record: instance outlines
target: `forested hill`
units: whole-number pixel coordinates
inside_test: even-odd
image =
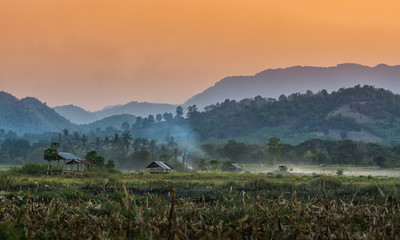
[[[205,112],[199,112],[192,106],[188,114],[190,125],[194,131],[198,132],[203,140],[216,139],[227,139],[234,138],[246,140],[264,140],[276,135],[288,143],[296,144],[315,137],[324,138],[360,140],[369,142],[400,143],[400,96],[387,90],[375,88],[367,85],[362,87],[358,85],[352,88],[343,88],[330,94],[325,90],[315,93],[308,91],[304,94],[292,94],[288,96],[282,95],[277,99],[266,99],[259,96],[252,99],[245,99],[238,102],[234,100],[227,100],[221,103],[206,107]]]
[[[77,128],[75,125],[38,100],[34,98],[29,97],[19,100],[10,94],[0,91],[0,129],[11,130],[19,134],[30,133],[57,132],[61,129],[67,128],[73,130]]]

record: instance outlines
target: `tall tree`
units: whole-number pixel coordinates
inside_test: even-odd
[[[159,122],[161,122],[162,118],[163,118],[162,114],[157,114],[156,116],[156,120]]]
[[[176,114],[175,118],[182,118],[183,114],[183,108],[180,106],[179,105],[176,109]]]
[[[136,120],[132,127],[135,128],[141,128],[143,125],[143,118],[139,116],[135,118],[137,119]]]
[[[280,142],[280,138],[276,137],[272,137],[271,139],[270,137],[267,144],[268,148],[268,157],[270,157],[272,159],[273,163],[278,162],[276,161],[280,158],[281,150],[283,146],[284,145]]]
[[[58,149],[60,146],[61,145],[57,142],[53,142],[50,147],[51,148],[47,148],[44,152],[43,158],[48,161],[47,175],[48,173],[49,175],[50,165],[50,161],[54,161],[54,160],[58,159]]]
[[[132,138],[132,135],[130,131],[128,130],[126,130],[122,132],[121,137],[121,143],[124,154],[126,156],[130,149],[131,142]]]
[[[166,111],[163,115],[163,117],[166,122],[170,122],[173,118],[173,117],[172,113],[168,113]]]
[[[195,105],[191,106],[190,105],[187,109],[188,111],[186,115],[188,119],[189,118],[190,119],[191,118],[195,118],[197,117],[199,113],[197,109],[197,106]]]
[[[104,157],[103,157],[99,155],[98,156],[96,151],[90,151],[86,154],[85,159],[87,160],[94,164],[96,164],[96,166],[100,167],[104,166],[104,159],[105,161]]]

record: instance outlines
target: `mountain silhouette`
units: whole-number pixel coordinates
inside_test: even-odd
[[[201,110],[206,106],[227,100],[225,99],[236,100],[254,97],[258,95],[268,98],[278,98],[281,94],[304,93],[308,90],[317,91],[324,89],[330,92],[345,87],[352,87],[358,84],[363,85],[371,85],[388,89],[395,93],[400,93],[400,66],[390,66],[383,64],[372,67],[364,66],[359,64],[348,63],[330,67],[322,67],[296,66],[287,68],[269,69],[256,74],[253,76],[237,76],[227,77],[221,80],[211,87],[189,99],[183,106],[189,106],[196,105]]]
[[[0,92],[0,129],[10,130],[19,134],[32,133],[57,132],[62,129],[67,128],[72,130],[76,129],[76,126],[60,115],[53,109],[49,107],[35,98],[29,97],[19,100],[10,94],[4,92]]]

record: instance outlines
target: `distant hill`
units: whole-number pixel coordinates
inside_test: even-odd
[[[341,139],[349,139],[367,142],[382,142],[390,144],[400,144],[400,95],[394,94],[390,91],[366,85],[362,87],[358,86],[351,88],[342,88],[329,94],[326,90],[315,93],[309,92],[305,94],[292,94],[288,96],[282,96],[277,100],[267,99],[260,97],[252,99],[244,99],[238,102],[234,100],[227,100],[220,104],[215,104],[208,107],[206,112],[193,112],[189,120],[192,129],[200,135],[203,140],[222,139],[228,139],[232,138],[253,141],[264,141],[270,137],[276,136],[284,139],[286,143],[296,144],[312,138]]]
[[[333,67],[316,67],[298,66],[286,68],[270,69],[260,72],[253,76],[237,76],[227,77],[218,82],[214,85],[201,93],[194,96],[185,103],[184,106],[196,105],[201,110],[206,106],[219,102],[223,102],[227,99],[234,100],[240,100],[246,98],[251,98],[258,95],[268,98],[278,98],[281,94],[304,93],[308,90],[315,91],[319,91],[325,89],[330,92],[343,87],[351,87],[358,84],[365,85],[372,85],[391,90],[396,93],[400,93],[400,66],[390,66],[382,64],[372,67],[365,66],[357,64],[340,64]]]
[[[112,127],[119,130],[120,129],[123,122],[128,122],[130,126],[131,125],[135,122],[136,118],[135,116],[128,114],[119,114],[121,115],[116,115],[104,118],[105,119],[98,120],[92,123],[88,124],[81,125],[80,128],[85,131],[95,130],[98,129],[102,130],[106,130],[106,128],[111,126]]]
[[[54,110],[62,116],[69,120],[73,123],[78,124],[86,124],[94,122],[99,119],[96,115],[92,113],[85,110],[84,109],[74,105],[63,105],[65,106],[60,106],[54,107]]]
[[[77,129],[77,126],[73,124],[69,121],[57,113],[54,109],[50,108],[35,98],[28,97],[20,100],[10,94],[4,92],[0,92],[0,129],[11,130],[19,134],[30,133],[57,132],[65,128],[73,130]]]
[[[111,116],[115,115],[124,114],[130,114],[136,116],[146,117],[150,115],[162,114],[166,112],[175,113],[177,106],[169,104],[156,103],[138,102],[134,101],[123,105],[119,105],[106,107],[102,110],[94,112],[92,113],[100,119]]]

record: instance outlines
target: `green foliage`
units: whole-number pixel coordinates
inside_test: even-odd
[[[22,157],[24,160],[31,149],[30,143],[27,139],[19,138],[7,138],[1,145],[1,152],[5,154],[7,154],[12,158]]]
[[[344,169],[343,168],[339,168],[338,170],[337,168],[336,175],[338,176],[342,176],[344,173]]]
[[[176,109],[176,118],[181,118],[183,114],[183,108],[180,106],[179,105]]]
[[[0,223],[0,239],[7,240],[19,240],[26,239],[24,235],[24,231],[22,223],[21,225],[14,226],[10,226],[10,224]]]
[[[328,94],[325,90],[318,93],[293,94],[287,97],[282,95],[279,101],[257,97],[253,99],[245,99],[239,102],[228,100],[205,108],[206,111],[198,113],[195,118],[190,117],[188,120],[193,129],[198,132],[203,140],[210,139],[237,139],[241,138],[255,141],[272,137],[280,137],[284,143],[298,144],[311,138],[335,138],[339,140],[348,139],[350,131],[367,133],[373,136],[383,138],[386,144],[400,143],[400,138],[397,133],[400,129],[400,95],[396,95],[387,90],[375,88],[371,86],[356,86],[352,88],[343,88]],[[377,141],[375,137],[372,141]]]
[[[288,169],[288,167],[284,165],[280,165],[279,167],[278,165],[278,170],[282,173],[287,173]]]
[[[106,165],[107,168],[111,169],[115,169],[116,165],[115,167],[115,162],[112,160],[108,160],[108,163]]]
[[[19,167],[14,167],[10,169],[10,172],[15,173],[21,174],[38,175],[42,175],[46,174],[47,169],[47,165],[46,164],[30,163],[25,163],[23,166]]]
[[[97,167],[103,167],[104,165],[104,159],[105,161],[104,157],[97,155],[97,152],[95,151],[90,151],[86,154],[85,159],[87,160],[94,164],[96,164]]]
[[[280,139],[281,138],[273,137],[269,139],[267,144],[268,148],[268,154],[270,158],[272,158],[275,163],[280,157],[281,152],[283,145],[280,141]]]
[[[58,150],[57,150],[60,146],[61,145],[57,142],[53,142],[49,148],[44,151],[43,158],[48,161],[56,160],[58,157]]]
[[[374,159],[373,159],[376,164],[380,167],[383,168],[387,166],[387,161],[385,157],[381,155],[374,157]]]
[[[219,161],[217,160],[211,160],[209,163],[211,167],[214,171],[218,169],[219,163]]]
[[[203,171],[207,170],[207,162],[205,158],[200,158],[197,164],[198,170],[199,168],[202,172]]]

